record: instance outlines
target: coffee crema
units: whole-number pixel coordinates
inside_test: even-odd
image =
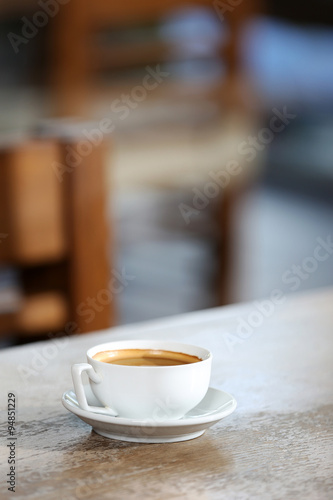
[[[99,352],[92,356],[95,360],[111,364],[130,366],[166,366],[185,365],[202,361],[202,359],[196,356],[183,353],[164,350],[152,349],[121,349],[119,350],[111,350]]]

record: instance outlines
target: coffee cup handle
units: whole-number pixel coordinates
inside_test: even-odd
[[[96,373],[91,365],[87,363],[78,363],[73,365],[71,370],[75,393],[77,398],[78,403],[81,409],[87,411],[101,414],[111,416],[117,416],[117,413],[109,407],[103,407],[91,406],[88,404],[84,388],[82,381],[82,372],[86,371],[89,378],[93,383],[99,384],[102,380],[100,376]]]

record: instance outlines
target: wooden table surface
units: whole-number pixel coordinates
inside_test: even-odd
[[[324,289],[291,296],[284,296],[281,304],[265,308],[269,315],[264,319],[259,311],[264,304],[243,304],[203,311],[138,325],[131,325],[84,336],[67,337],[0,351],[1,379],[1,457],[2,483],[0,497],[26,499],[112,499],[116,500],[147,499],[189,499],[193,500],[228,499],[326,499],[333,497],[332,479],[332,405],[333,289]],[[127,338],[166,338],[202,345],[212,350],[214,356],[211,385],[233,394],[239,403],[236,411],[195,440],[170,444],[139,444],[110,440],[92,432],[90,427],[64,408],[60,401],[62,392],[72,387],[70,369],[72,363],[85,360],[86,349],[96,343]],[[3,478],[9,472],[7,438],[7,392],[15,392],[17,400],[17,477],[16,494],[8,492]],[[259,326],[247,328],[243,340],[237,333],[242,318]]]

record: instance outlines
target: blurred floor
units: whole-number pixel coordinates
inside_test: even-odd
[[[116,197],[115,206],[116,225],[120,234],[116,263],[120,267],[124,266],[135,278],[119,297],[120,323],[127,323],[215,306],[216,300],[213,286],[216,261],[213,242],[209,239],[187,238],[177,233],[178,225],[174,220],[175,199],[157,191],[139,193],[134,196],[121,194]],[[285,293],[293,292],[282,280],[282,275],[295,264],[300,266],[306,257],[311,257],[317,244],[316,238],[320,237],[325,240],[332,231],[333,210],[331,206],[317,203],[289,193],[261,185],[246,196],[240,205],[235,220],[235,233],[236,249],[233,291],[233,301],[250,301],[268,296],[273,289],[280,288]],[[300,284],[298,291],[331,285],[333,281],[333,257],[319,264],[318,269]],[[164,233],[156,222],[160,219],[168,222]],[[152,224],[152,213],[155,220]]]
[[[246,301],[268,296],[274,288],[280,288],[285,293],[292,293],[291,287],[282,281],[283,274],[291,269],[293,265],[302,265],[303,260],[313,256],[314,250],[318,244],[316,238],[322,238],[326,241],[330,234],[333,239],[333,209],[332,204],[324,203],[290,192],[262,185],[246,196],[238,208],[237,237],[237,270],[235,270],[234,296],[236,301]],[[317,270],[309,274],[308,278],[301,281],[297,291],[332,285],[333,281],[333,255],[324,262],[319,262]]]

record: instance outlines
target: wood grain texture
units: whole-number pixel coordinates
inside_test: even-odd
[[[325,289],[292,296],[284,295],[284,304],[276,305],[273,312],[242,342],[235,343],[233,351],[227,348],[225,333],[236,334],[240,318],[247,318],[257,308],[252,304],[234,305],[147,323],[127,326],[89,335],[58,339],[6,350],[0,353],[0,363],[3,376],[1,380],[1,408],[5,409],[8,391],[15,391],[18,401],[18,486],[15,499],[89,499],[102,498],[115,500],[132,499],[189,499],[193,500],[232,499],[332,499],[332,362],[332,311],[333,289]],[[167,338],[202,345],[212,350],[214,356],[211,385],[232,393],[239,403],[236,412],[210,429],[201,437],[191,441],[171,444],[134,444],[106,439],[92,432],[90,427],[65,410],[60,403],[61,393],[71,387],[70,364],[85,360],[86,348],[101,342],[127,338]],[[22,375],[22,366],[37,371],[25,381]],[[0,451],[3,458],[7,456],[6,442],[2,439]],[[2,460],[2,474],[8,473],[6,461]],[[1,427],[5,436],[7,427],[3,422]],[[44,362],[36,363],[37,353]],[[7,414],[3,411],[1,416],[4,423]],[[1,494],[7,493],[3,484]]]

